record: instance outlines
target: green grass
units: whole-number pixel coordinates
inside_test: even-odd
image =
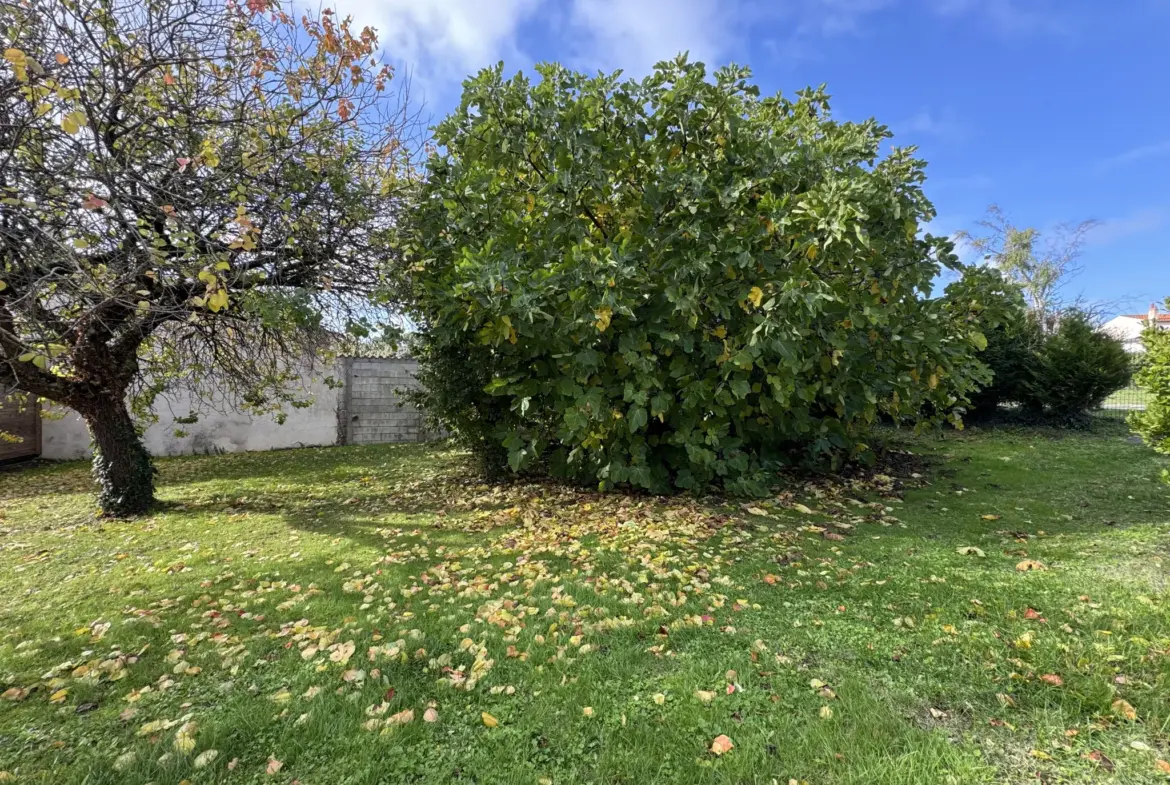
[[[1157,761],[1170,760],[1170,493],[1157,480],[1160,459],[1107,424],[1095,434],[976,430],[902,443],[917,455],[886,476],[791,484],[774,498],[754,503],[594,494],[542,484],[486,485],[468,473],[463,455],[434,445],[337,448],[159,461],[162,512],[142,521],[95,519],[87,466],[69,464],[0,473],[0,691],[0,781],[48,783],[604,783],[1125,783],[1168,782]],[[735,744],[721,757],[708,750],[721,733]]]

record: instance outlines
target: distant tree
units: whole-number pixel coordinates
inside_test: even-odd
[[[1047,330],[1054,326],[1054,318],[1059,310],[1059,291],[1062,285],[1079,272],[1078,261],[1089,233],[1100,224],[1096,220],[1086,220],[1074,225],[1062,223],[1049,238],[1033,227],[1016,227],[998,205],[990,205],[985,218],[978,222],[980,234],[964,231],[959,232],[957,238],[982,254],[1011,280],[1019,284],[1039,324]]]
[[[391,226],[406,163],[404,93],[385,95],[392,71],[376,62],[377,40],[372,29],[356,30],[329,10],[294,19],[266,0],[81,0],[20,0],[0,5],[0,382],[75,409],[91,429],[102,509],[111,514],[141,513],[153,503],[153,468],[132,419],[175,379],[237,398],[254,411],[270,411],[293,399],[290,386],[298,359],[310,359],[340,335],[363,332],[370,311],[366,300],[387,260],[382,237]]]

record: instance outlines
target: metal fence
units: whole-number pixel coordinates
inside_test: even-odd
[[[1110,395],[1103,404],[1101,408],[1102,414],[1124,420],[1130,412],[1146,410],[1149,393],[1139,387],[1132,381],[1128,386]]]

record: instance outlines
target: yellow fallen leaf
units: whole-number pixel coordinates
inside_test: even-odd
[[[590,717],[594,716],[594,708],[587,706],[582,709],[582,714],[586,717]]]
[[[733,749],[734,745],[731,739],[725,735],[718,735],[713,741],[710,748],[711,752],[719,757]]]
[[[68,689],[62,689],[56,690],[49,698],[49,703],[59,704],[65,701],[68,695]]]
[[[193,722],[185,722],[176,733],[173,743],[176,750],[183,754],[188,754],[194,750],[195,744],[194,734],[196,729],[196,724]]]
[[[1123,699],[1116,699],[1111,705],[1113,712],[1126,719],[1132,721],[1137,720],[1137,713],[1133,706]]]
[[[1016,571],[1042,571],[1048,568],[1041,562],[1033,560],[1025,560],[1018,563],[1016,566]]]
[[[753,286],[750,291],[747,298],[755,307],[759,307],[763,296],[763,292],[758,286]]]
[[[981,516],[983,520],[992,521],[999,520],[1001,516],[994,514],[986,514]]]
[[[481,718],[484,725],[489,728],[494,728],[498,726],[498,720],[492,715],[486,712],[481,712]]]
[[[832,708],[826,705],[827,706],[822,706],[818,713],[821,719],[831,719],[833,715],[833,711]]]
[[[120,772],[125,770],[131,766],[135,761],[136,757],[136,752],[132,750],[122,754],[114,761],[113,766],[114,770]]]
[[[657,693],[651,697],[656,705],[663,705],[666,700],[665,694],[661,693]]]
[[[697,690],[694,694],[696,698],[705,704],[713,701],[716,697],[716,693],[712,691]]]
[[[803,504],[798,503],[793,505],[793,509],[803,514],[814,514],[814,511],[810,508]]]

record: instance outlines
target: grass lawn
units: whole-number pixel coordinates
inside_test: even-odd
[[[1164,783],[1170,780],[1170,500],[1154,453],[1128,442],[1120,425],[1103,425],[1095,434],[978,430],[901,443],[916,454],[887,474],[831,484],[795,484],[772,499],[751,503],[603,495],[537,484],[489,486],[468,475],[462,454],[436,446],[336,448],[160,461],[160,493],[168,508],[147,520],[96,520],[86,464],[66,464],[0,474],[0,781],[19,783],[303,783],[805,783]],[[735,745],[719,756],[710,750],[720,735]]]

